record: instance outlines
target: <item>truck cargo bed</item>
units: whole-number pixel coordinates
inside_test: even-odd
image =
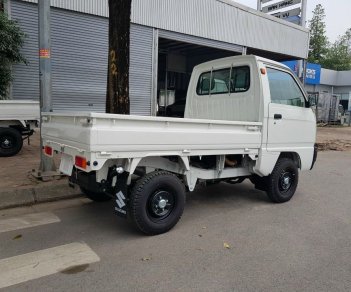
[[[42,133],[45,143],[52,146],[56,150],[71,148],[84,152],[93,152],[99,157],[120,158],[143,157],[155,154],[160,155],[172,155],[172,153],[190,156],[195,155],[203,155],[237,153],[257,153],[261,143],[261,131],[262,123],[250,122],[217,121],[155,117],[133,116],[93,113],[70,113],[62,114],[46,113],[43,118]]]
[[[40,116],[40,111],[39,102],[37,101],[10,100],[2,100],[0,103],[0,120],[22,120],[26,121],[33,120],[39,120]]]

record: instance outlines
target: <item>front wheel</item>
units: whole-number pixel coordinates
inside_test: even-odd
[[[130,200],[131,212],[131,217],[138,229],[148,235],[153,235],[165,233],[175,226],[181,217],[185,206],[185,189],[183,183],[174,175],[165,171],[156,171],[146,175],[138,181],[133,189]]]
[[[283,203],[289,201],[294,195],[297,188],[298,182],[298,169],[296,163],[290,159],[286,158],[282,158],[278,160],[278,161],[270,176],[268,178],[267,195],[273,202],[278,203]]]

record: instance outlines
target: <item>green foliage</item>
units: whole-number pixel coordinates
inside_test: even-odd
[[[328,50],[328,40],[326,36],[325,12],[323,7],[320,3],[315,8],[313,12],[313,16],[311,20],[309,25],[310,31],[310,51],[308,61],[312,63],[321,63],[325,57]]]
[[[329,47],[325,58],[321,64],[324,68],[333,70],[342,71],[351,70],[351,28],[346,31],[345,35],[340,36],[336,42]]]
[[[315,8],[313,12],[313,16],[310,22],[309,29],[310,27],[310,50],[308,60],[309,62],[314,63],[321,64],[323,68],[335,70],[340,71],[347,70],[351,70],[351,28],[346,31],[344,35],[340,36],[336,42],[330,45],[326,36],[325,12],[323,6],[319,3]]]
[[[23,44],[25,35],[21,32],[20,28],[16,22],[8,19],[7,15],[3,12],[0,12],[0,69],[0,99],[8,99],[8,89],[12,79],[11,65],[18,63],[26,63],[25,59],[22,55],[20,51]]]

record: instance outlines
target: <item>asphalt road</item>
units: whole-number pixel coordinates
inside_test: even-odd
[[[50,212],[50,223],[32,227],[18,230],[0,232],[0,278],[6,268],[13,275],[30,275],[32,271],[23,273],[21,263],[13,264],[17,256],[39,251],[33,255],[37,262],[32,268],[42,267],[44,254],[53,257],[48,260],[52,269],[61,264],[63,258],[50,251],[41,253],[40,251],[72,243],[83,242],[100,258],[97,262],[88,249],[77,257],[84,263],[85,257],[88,263],[77,265],[59,272],[29,280],[24,277],[19,279],[17,284],[4,289],[8,291],[290,291],[351,291],[351,152],[329,152],[320,154],[315,170],[301,174],[298,190],[290,203],[279,205],[270,203],[263,192],[255,190],[249,182],[234,186],[225,184],[198,189],[189,195],[184,215],[176,227],[167,234],[151,237],[143,236],[121,219],[115,217],[111,203],[98,204],[80,200],[52,203],[34,207],[1,211],[0,220],[21,216],[25,213]],[[5,286],[9,274],[1,277]]]

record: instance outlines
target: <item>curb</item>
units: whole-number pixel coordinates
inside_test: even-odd
[[[32,186],[28,188],[20,189],[14,189],[0,190],[0,210],[5,209],[24,206],[33,205],[39,203],[50,202],[60,200],[70,199],[79,197],[83,196],[78,187],[74,189],[68,186],[68,184],[65,179],[65,181],[44,186]]]

